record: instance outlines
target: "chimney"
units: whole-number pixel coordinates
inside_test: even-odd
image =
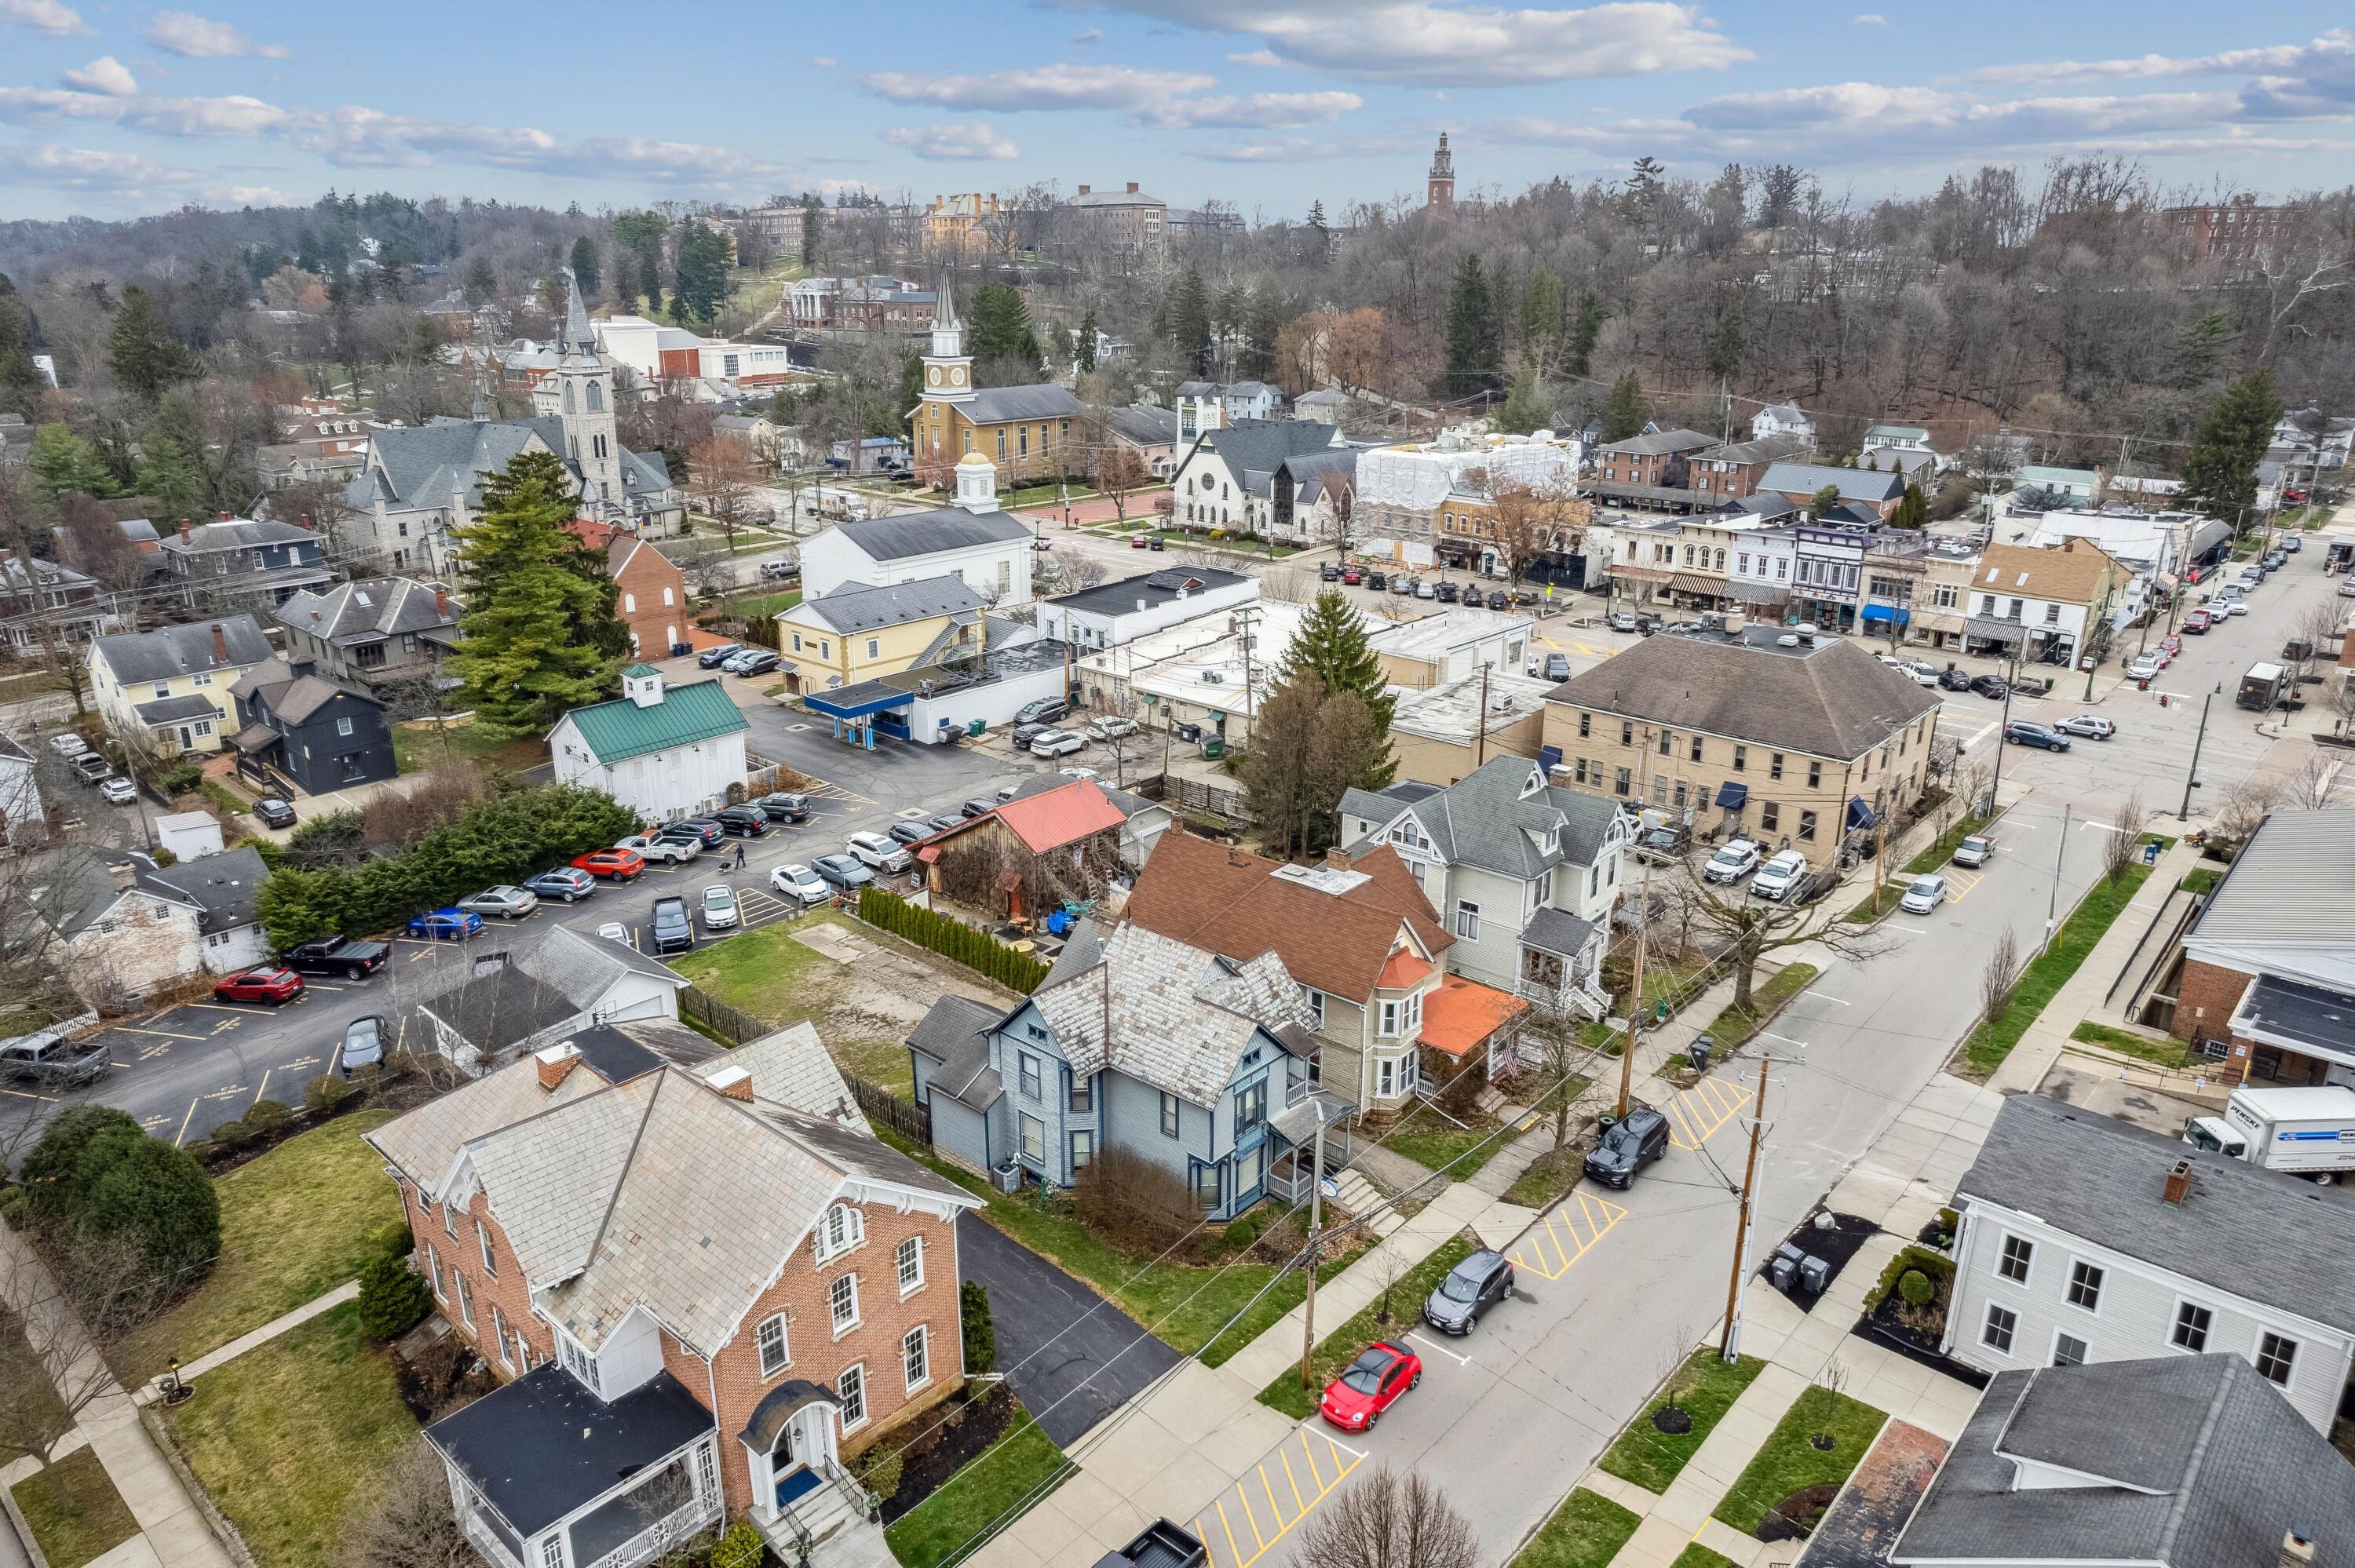
[[[223,623],[214,622],[210,626],[213,660],[218,664],[226,664],[230,661]]]
[[[1084,184],[1080,184],[1077,188],[1077,194],[1081,196],[1091,194],[1091,185]]]
[[[118,863],[111,863],[109,868],[113,886],[116,892],[127,892],[135,885],[137,867],[132,861],[125,860]]]
[[[435,588],[435,609],[438,618],[447,619],[450,613],[450,601],[446,587],[437,584]]]
[[[2188,1194],[2191,1182],[2193,1165],[2188,1159],[2177,1160],[2167,1177],[2163,1192],[2164,1200],[2169,1203],[2180,1204]]]
[[[580,1054],[575,1044],[569,1040],[536,1053],[534,1057],[538,1083],[543,1089],[551,1092],[558,1088],[580,1061]]]
[[[1139,183],[1135,181],[1128,181],[1126,185],[1126,194],[1137,194],[1139,190]]]
[[[180,539],[185,545],[190,541],[191,528],[190,521],[185,517],[180,520],[178,530]]]
[[[2316,1560],[2317,1546],[2311,1532],[2304,1527],[2293,1524],[2286,1532],[2278,1558],[2278,1568],[2311,1568]]]
[[[1338,845],[1330,846],[1325,851],[1324,863],[1327,868],[1337,871],[1345,871],[1348,869],[1348,859],[1345,851]]]
[[[754,1099],[751,1074],[743,1066],[730,1065],[713,1075],[705,1081],[725,1097],[749,1104]]]
[[[311,514],[304,514],[299,516],[299,525],[306,531],[314,531],[314,525]]]
[[[315,624],[321,620],[320,614],[317,610],[314,609],[309,612],[311,621]]]
[[[233,520],[233,514],[228,510],[220,510],[218,514],[218,520],[225,523]]]
[[[1745,623],[1744,611],[1736,606],[1724,610],[1722,620],[1724,631],[1730,636],[1738,637],[1742,633]]]

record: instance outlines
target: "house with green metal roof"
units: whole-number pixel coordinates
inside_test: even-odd
[[[745,720],[719,680],[710,678],[668,687],[654,667],[640,662],[623,671],[622,697],[570,710],[548,736],[557,781],[601,790],[651,821],[668,821],[717,810],[726,802],[728,788],[746,779]]]

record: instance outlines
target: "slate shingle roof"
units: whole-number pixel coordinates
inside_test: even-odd
[[[1494,758],[1452,786],[1411,804],[1353,788],[1342,798],[1341,811],[1373,821],[1377,826],[1351,850],[1352,854],[1375,848],[1398,818],[1411,813],[1444,858],[1528,881],[1560,863],[1591,864],[1600,851],[1618,810],[1612,801],[1589,793],[1550,787],[1538,765],[1523,758]],[[1549,855],[1538,846],[1548,830],[1556,833],[1557,850]]]
[[[1320,421],[1295,419],[1247,419],[1203,432],[1178,471],[1180,477],[1205,452],[1215,452],[1249,493],[1262,496],[1270,493],[1273,472],[1289,459],[1329,449],[1337,428]]]
[[[1069,418],[1083,415],[1084,408],[1069,389],[1054,383],[977,389],[969,398],[954,405],[976,425],[987,425],[1012,421]]]
[[[405,578],[379,578],[344,584],[324,593],[297,592],[274,612],[279,622],[329,641],[344,643],[368,642],[385,637],[453,627],[465,608],[453,599],[446,617],[437,611],[433,587]]]
[[[802,614],[789,619],[813,619],[843,633],[878,630],[962,612],[968,615],[985,609],[985,601],[956,576],[944,576],[879,587],[851,581],[837,586],[833,591],[797,606]]]
[[[163,627],[148,631],[101,637],[93,642],[94,655],[103,659],[118,682],[124,684],[167,680],[186,674],[253,665],[271,658],[272,650],[260,625],[250,614],[237,614],[214,620]],[[214,626],[222,630],[229,658],[216,661],[211,632]]]

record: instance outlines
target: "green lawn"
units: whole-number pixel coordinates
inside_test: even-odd
[[[2222,878],[2223,871],[2218,867],[2200,866],[2184,874],[2179,885],[2180,890],[2192,895],[2203,895],[2211,891]]]
[[[1897,911],[1902,895],[1911,884],[1911,877],[1885,881],[1881,885],[1877,905],[1874,895],[1869,892],[1843,918],[1849,923],[1867,924]]]
[[[885,1128],[876,1128],[883,1140],[988,1201],[982,1217],[1021,1244],[1089,1283],[1181,1355],[1198,1354],[1206,1365],[1218,1366],[1301,1301],[1306,1289],[1301,1273],[1257,1261],[1230,1261],[1220,1269],[1153,1259],[1115,1247],[1082,1226],[1061,1205],[1042,1206],[1030,1193],[997,1194],[984,1180],[937,1157]],[[1319,1266],[1319,1281],[1329,1280],[1364,1251],[1362,1245],[1328,1255]],[[1244,1315],[1223,1335],[1219,1330],[1241,1310]]]
[[[812,985],[813,979],[831,979],[832,961],[793,937],[793,932],[835,917],[822,915],[777,922],[680,956],[671,967],[713,998],[782,1027],[815,1016],[828,999],[824,988]]]
[[[1000,1516],[1028,1509],[1054,1489],[1071,1470],[1071,1462],[1018,1404],[1009,1433],[887,1529],[886,1541],[903,1568],[938,1568],[978,1548],[980,1532],[1012,1521]],[[1014,1398],[1009,1390],[1000,1397]]]
[[[1676,1436],[1658,1430],[1651,1417],[1667,1404],[1665,1391],[1633,1419],[1600,1461],[1600,1469],[1657,1494],[1665,1492],[1723,1414],[1766,1364],[1762,1359],[1745,1356],[1730,1365],[1713,1350],[1696,1351],[1677,1380],[1678,1404],[1693,1420],[1690,1432]]]
[[[357,1303],[347,1303],[196,1380],[192,1400],[166,1415],[192,1471],[250,1545],[261,1568],[327,1568],[345,1560],[343,1538],[346,1510],[354,1496],[368,1491],[400,1447],[417,1435],[417,1425],[399,1395],[389,1359],[366,1344],[359,1331]]]
[[[1813,1385],[1800,1396],[1713,1511],[1716,1517],[1744,1534],[1753,1534],[1772,1510],[1793,1493],[1813,1486],[1843,1482],[1858,1465],[1887,1419],[1884,1413],[1857,1400]],[[1835,1440],[1829,1451],[1817,1450],[1810,1438],[1827,1433]]]
[[[2098,880],[2064,923],[2051,948],[2029,965],[2009,1005],[2000,1015],[1978,1024],[1965,1046],[1966,1072],[1983,1080],[1994,1072],[2054,995],[2073,974],[2151,872],[2138,862],[2127,866],[2118,881]]]
[[[1455,1264],[1474,1251],[1474,1242],[1459,1234],[1395,1281],[1389,1292],[1392,1323],[1385,1327],[1375,1322],[1380,1298],[1332,1330],[1317,1344],[1312,1359],[1311,1387],[1303,1389],[1296,1366],[1287,1369],[1259,1393],[1259,1402],[1303,1420],[1311,1414],[1320,1392],[1373,1340],[1401,1334],[1417,1319],[1423,1302]]]
[[[1503,1196],[1507,1202],[1537,1209],[1544,1209],[1569,1192],[1582,1176],[1583,1156],[1572,1143],[1559,1150],[1548,1149],[1523,1171]],[[1550,1139],[1550,1128],[1529,1134],[1543,1139]]]
[[[393,725],[392,736],[397,769],[404,774],[425,768],[448,758],[472,760],[487,766],[519,771],[548,762],[549,755],[544,739],[533,735],[503,739],[491,736],[474,723],[433,725]]]
[[[1787,964],[1773,977],[1753,988],[1747,1009],[1728,1004],[1703,1032],[1715,1039],[1715,1059],[1724,1060],[1774,1017],[1776,1012],[1817,976],[1817,967],[1797,962]]]
[[[1064,497],[1062,487],[1055,483],[1044,483],[1018,488],[998,497],[999,503],[1003,508],[1037,507],[1050,503],[1060,503]],[[1068,498],[1073,502],[1096,498],[1098,492],[1082,483],[1075,483],[1071,486]]]
[[[1380,1139],[1381,1146],[1456,1181],[1467,1179],[1510,1142],[1510,1135],[1503,1132],[1503,1122],[1476,1110],[1456,1115],[1453,1118],[1431,1106],[1420,1103]]]
[[[751,620],[764,620],[801,604],[803,598],[802,589],[794,589],[724,600],[719,608],[723,613]]]
[[[12,1493],[50,1568],[79,1568],[136,1534],[139,1527],[93,1451],[86,1446],[15,1485]]]
[[[1688,1545],[1671,1563],[1671,1568],[1737,1568],[1732,1560],[1695,1541]]]
[[[2088,1021],[2080,1022],[2072,1032],[2072,1038],[2172,1069],[2189,1068],[2196,1059],[2184,1044],[2169,1039],[2155,1041],[2137,1033]]]
[[[219,1257],[198,1290],[112,1349],[109,1360],[126,1384],[134,1386],[161,1372],[174,1354],[186,1363],[355,1277],[373,1248],[371,1234],[403,1216],[397,1191],[383,1171],[383,1160],[361,1140],[361,1133],[389,1119],[389,1111],[364,1109],[300,1134],[217,1180],[223,1239]],[[301,1084],[289,1084],[287,1093],[299,1099]]]
[[[1641,1524],[1640,1517],[1619,1504],[1584,1489],[1574,1489],[1526,1548],[1514,1558],[1510,1568],[1605,1568]]]

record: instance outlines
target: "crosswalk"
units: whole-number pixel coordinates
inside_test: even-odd
[[[1230,1487],[1193,1520],[1193,1531],[1205,1544],[1207,1568],[1252,1568],[1366,1460],[1367,1455],[1337,1441],[1320,1429],[1305,1425]]]

